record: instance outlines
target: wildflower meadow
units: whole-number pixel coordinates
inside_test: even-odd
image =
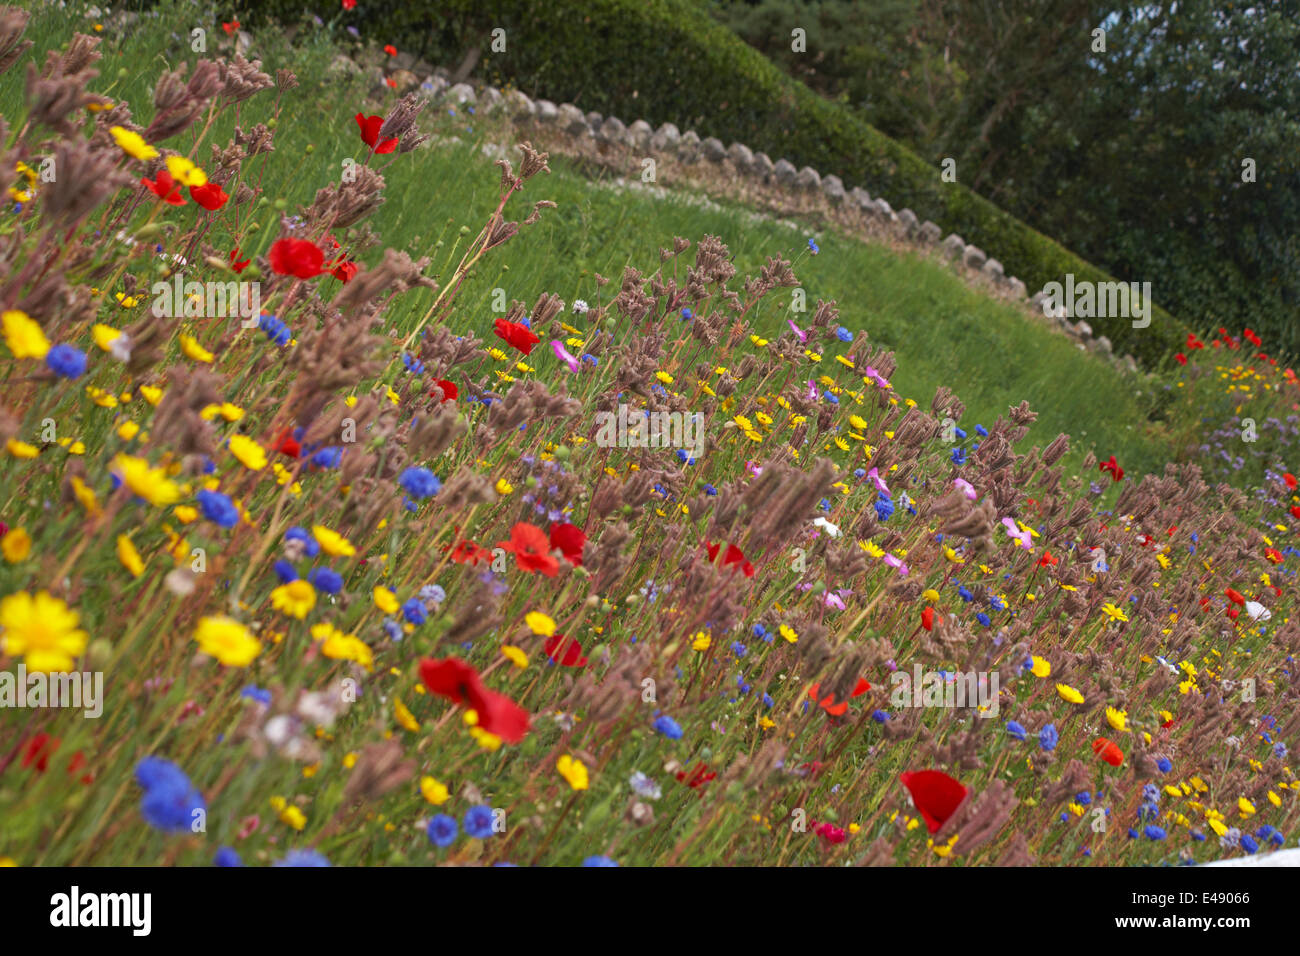
[[[448,105],[418,89],[369,97],[365,81],[331,69],[340,42],[363,47],[381,68],[404,38],[327,28],[294,38],[244,29],[230,10],[163,2],[130,23],[81,3],[0,7],[0,861],[13,866],[1161,866],[1270,856],[1300,839],[1298,620],[1300,381],[1265,337],[1238,326],[1190,332],[1183,349],[1130,375],[1080,350],[1045,323],[964,285],[938,263],[807,223],[749,219],[736,201],[704,207],[622,191],[502,116]]]

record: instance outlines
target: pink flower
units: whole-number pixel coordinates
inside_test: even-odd
[[[824,602],[827,607],[832,607],[838,610],[845,610],[845,605],[842,599],[835,592],[827,590],[824,596]]]
[[[895,556],[891,554],[886,554],[883,559],[887,565],[896,569],[900,576],[907,576],[910,572],[908,566]]]
[[[787,319],[787,321],[793,331],[799,338],[801,342],[806,343],[807,339],[807,332],[802,330],[796,325],[792,319]]]
[[[883,479],[879,477],[878,470],[875,466],[866,475],[867,479],[873,482],[879,492],[889,497],[893,497]]]
[[[1007,517],[1003,517],[1002,522],[1007,529],[1009,536],[1017,541],[1019,546],[1027,550],[1032,550],[1032,536],[1028,530],[1021,530],[1013,518]]]
[[[890,386],[889,381],[882,376],[874,367],[868,366],[863,371],[864,377],[871,379],[876,384],[882,388],[886,388]]]
[[[752,477],[758,477],[764,469],[751,460],[747,460],[745,464],[746,470]]]
[[[813,401],[817,399],[819,394],[814,381],[810,379],[808,382],[808,400]]]
[[[972,485],[966,480],[961,478],[954,479],[954,487],[961,491],[969,500],[974,501],[978,496],[976,491]]]
[[[557,358],[566,363],[571,372],[577,373],[580,369],[580,362],[566,350],[563,344],[558,340],[552,340],[552,348]]]

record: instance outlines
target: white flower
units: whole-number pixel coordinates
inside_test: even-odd
[[[589,307],[585,300],[577,299],[572,303],[572,311],[576,314],[585,314],[589,309]]]
[[[1243,605],[1246,611],[1252,620],[1259,620],[1268,621],[1271,617],[1271,612],[1258,602],[1248,601]]]
[[[838,526],[828,521],[825,517],[819,516],[813,522],[814,525],[823,529],[833,538],[839,537],[841,533]]]

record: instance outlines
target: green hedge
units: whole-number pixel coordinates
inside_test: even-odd
[[[453,0],[376,5],[346,13],[336,3],[317,0],[306,5],[335,25],[356,25],[366,37],[453,67],[468,48],[480,44],[485,51],[476,72],[497,83],[511,82],[532,94],[633,120],[643,118],[655,125],[667,121],[728,141],[735,140],[779,158],[841,176],[848,187],[859,185],[887,199],[895,209],[907,208],[986,250],[1033,291],[1072,272],[1077,281],[1113,282],[1110,276],[961,185],[941,182],[939,171],[907,148],[785,74],[689,0]],[[1182,346],[1188,328],[1162,309],[1154,308],[1149,328],[1133,329],[1129,319],[1088,319],[1096,333],[1108,335],[1118,352],[1131,352],[1147,365],[1156,365]],[[267,0],[258,7],[259,14],[295,21],[303,10],[302,0]],[[506,52],[488,53],[489,32],[498,26],[506,30]]]

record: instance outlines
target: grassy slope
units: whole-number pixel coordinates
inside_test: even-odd
[[[968,407],[962,426],[989,421],[1023,399],[1040,413],[1028,442],[1046,444],[1060,431],[1073,436],[1076,461],[1091,445],[1102,458],[1115,454],[1134,474],[1161,467],[1173,450],[1149,427],[1140,385],[1009,306],[973,291],[940,264],[842,236],[817,232],[820,255],[808,255],[806,236],[776,222],[754,220],[748,211],[723,201],[720,209],[595,185],[558,156],[551,176],[534,181],[528,200],[553,199],[559,206],[493,256],[463,290],[461,303],[472,306],[478,335],[491,329],[493,289],[530,304],[544,291],[595,303],[601,299],[594,273],[617,279],[627,263],[645,267],[674,236],[718,235],[729,245],[742,275],[756,270],[769,254],[792,258],[811,307],[819,298],[838,301],[842,324],[897,352],[900,368],[894,380],[900,395],[926,405],[939,385],[951,387]],[[421,250],[433,258],[432,274],[449,275],[463,248],[462,223],[476,229],[496,201],[496,169],[478,148],[487,138],[509,142],[510,131],[488,117],[454,116],[445,108],[427,111],[421,126],[463,140],[400,158],[385,170],[387,202],[369,222],[387,246]],[[335,48],[322,32],[291,51],[278,34],[259,34],[254,49],[270,71],[291,63],[303,84],[285,97],[276,150],[302,156],[295,170],[277,162],[262,185],[267,197],[286,199],[291,211],[338,174],[343,156],[361,156],[352,115],[358,110],[384,113],[397,94],[382,104],[364,102],[365,84],[338,80],[325,72]],[[196,57],[161,21],[145,23],[125,36],[104,35],[106,62],[98,89],[130,102],[139,116],[151,116],[151,86],[159,72]],[[31,33],[39,54],[88,22],[52,14]],[[263,253],[273,238],[275,214],[268,206],[254,216],[263,228],[242,242],[243,253]],[[0,113],[15,116],[23,89],[17,70],[0,79]],[[397,326],[415,322],[427,301],[413,295],[405,300],[410,313],[391,316]],[[785,330],[788,314],[770,306],[762,320],[773,335]],[[165,144],[185,152],[187,136]],[[122,63],[137,65],[124,77],[118,73]],[[218,228],[216,245],[228,240]]]

